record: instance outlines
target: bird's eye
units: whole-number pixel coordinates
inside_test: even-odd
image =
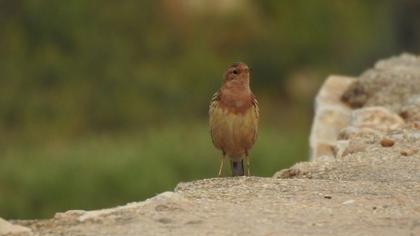
[[[237,71],[236,69],[231,72],[236,75],[238,74],[238,69]]]

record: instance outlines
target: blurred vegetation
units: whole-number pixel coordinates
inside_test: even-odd
[[[356,75],[379,59],[409,50],[417,53],[420,48],[420,34],[417,28],[420,21],[420,6],[415,0],[387,1],[315,1],[180,0],[108,1],[1,0],[0,8],[0,217],[13,218],[51,217],[54,212],[70,209],[91,209],[111,206],[144,199],[162,191],[173,189],[177,182],[216,176],[219,153],[212,147],[207,128],[207,112],[209,100],[220,84],[223,71],[228,64],[235,61],[244,61],[253,68],[252,87],[261,104],[262,126],[256,146],[252,151],[254,175],[270,176],[277,170],[307,158],[307,139],[311,116],[312,98],[318,86],[327,75],[333,73]]]

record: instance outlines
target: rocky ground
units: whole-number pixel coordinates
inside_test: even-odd
[[[49,220],[9,221],[0,220],[0,235],[192,235],[420,235],[420,58],[410,55],[402,55],[381,62],[357,78],[334,76],[328,79],[319,93],[311,138],[312,161],[299,163],[288,169],[279,171],[273,178],[243,177],[209,179],[179,184],[173,192],[165,192],[143,202],[130,203],[125,206],[95,211],[74,210],[58,214]]]
[[[249,177],[229,178],[212,179],[180,184],[174,192],[166,192],[144,202],[134,203],[118,208],[90,212],[72,211],[56,215],[54,219],[42,221],[26,221],[17,223],[30,228],[37,235],[179,235],[411,235],[420,235],[420,186],[418,182],[394,182],[354,181],[319,179],[284,179]]]

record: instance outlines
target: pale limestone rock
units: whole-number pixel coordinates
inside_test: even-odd
[[[369,135],[374,136],[380,137],[381,136],[381,132],[371,128],[358,128],[349,126],[339,131],[338,140],[347,140],[356,138]]]
[[[362,74],[357,82],[357,86],[351,87],[345,93],[344,99],[353,107],[359,107],[382,106],[396,113],[400,113],[403,104],[411,98],[420,94],[420,57],[409,54],[403,54],[400,56],[393,57],[377,62],[374,68],[368,70]]]
[[[351,109],[341,101],[341,96],[356,79],[351,77],[333,75],[328,77],[322,86],[316,98],[315,105],[315,116],[313,122],[310,139],[311,160],[315,160],[323,156],[334,156],[334,147],[340,130],[347,126],[351,113]]]
[[[0,236],[29,236],[33,235],[32,231],[28,228],[18,225],[16,225],[12,224],[5,220],[1,218],[0,219]]]
[[[400,110],[400,114],[405,121],[409,123],[413,123],[418,122],[420,121],[420,95],[418,95],[416,96],[410,97],[402,106]]]
[[[353,111],[349,122],[349,126],[359,129],[370,129],[378,131],[385,132],[398,129],[404,126],[405,122],[399,115],[383,107],[375,106],[377,107],[369,107],[358,109]]]
[[[322,236],[349,235],[420,235],[420,229],[417,225],[420,214],[419,199],[420,189],[418,172],[420,159],[416,155],[400,158],[399,153],[391,153],[388,160],[381,160],[371,154],[358,160],[351,158],[342,162],[335,161],[323,162],[316,161],[304,163],[308,167],[307,172],[295,172],[295,179],[285,179],[254,177],[233,177],[206,179],[178,184],[174,192],[159,195],[144,202],[134,203],[129,207],[96,211],[90,219],[82,222],[64,219],[66,218],[37,220],[19,223],[31,228],[36,236],[140,236],[169,235],[177,236],[192,235],[216,235],[220,236],[241,235],[303,235]]]
[[[366,142],[370,143],[374,143],[382,139],[385,133],[402,128],[406,122],[398,115],[383,107],[368,107],[354,110],[353,109],[351,117],[346,127],[339,131],[339,133],[333,146],[333,153],[335,158],[340,158],[350,154],[365,151],[367,144]]]
[[[177,202],[182,202],[185,200],[179,194],[172,192],[164,192],[160,194],[143,202],[137,202],[129,203],[123,206],[115,207],[116,208],[107,209],[92,211],[85,212],[84,214],[78,216],[78,221],[82,222],[87,221],[95,221],[95,219],[99,219],[104,217],[105,216],[119,215],[118,214],[118,212],[134,211],[134,212],[138,209],[146,205],[151,204],[156,204],[160,202],[164,202],[169,199],[179,201]]]
[[[338,140],[335,145],[334,148],[334,156],[344,156],[345,153],[349,146],[350,142],[349,140]]]

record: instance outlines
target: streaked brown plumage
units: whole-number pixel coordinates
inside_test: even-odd
[[[257,101],[250,88],[250,72],[248,66],[243,63],[234,63],[228,67],[224,74],[224,80],[222,86],[214,95],[210,103],[209,118],[210,132],[214,146],[222,151],[221,163],[219,170],[219,176],[221,175],[223,167],[223,163],[225,156],[229,157],[231,162],[232,176],[245,175],[243,160],[246,159],[247,163],[247,175],[250,175],[249,158],[248,154],[256,140],[258,125],[258,120],[259,114]]]

